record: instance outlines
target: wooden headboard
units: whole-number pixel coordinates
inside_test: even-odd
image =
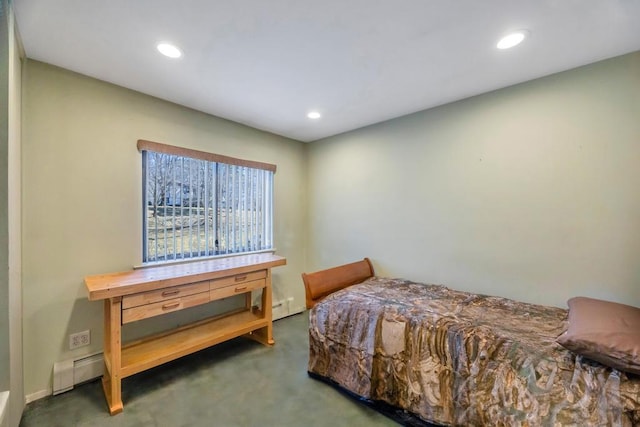
[[[373,266],[368,258],[364,258],[363,260],[327,269],[312,273],[302,273],[302,278],[304,283],[306,296],[306,306],[309,310],[318,302],[330,294],[346,287],[362,282],[366,279],[374,276]]]

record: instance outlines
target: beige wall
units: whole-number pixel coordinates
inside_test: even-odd
[[[141,262],[141,155],[136,149],[137,139],[145,139],[259,161],[277,164],[275,179],[275,242],[277,253],[287,257],[288,265],[274,270],[274,299],[294,297],[293,307],[304,306],[304,295],[299,274],[303,270],[306,223],[306,145],[217,118],[35,61],[27,61],[24,74],[23,185],[23,265],[25,392],[27,396],[51,390],[52,365],[56,362],[99,351],[102,347],[102,303],[87,301],[83,280],[86,275],[126,270]],[[92,346],[68,352],[68,334],[91,329]],[[170,317],[159,326],[170,327],[184,319]]]
[[[15,27],[12,4],[4,0],[0,0],[0,79],[3,84],[0,93],[0,101],[5,108],[0,109],[0,161],[3,165],[0,169],[0,201],[0,230],[0,259],[3,266],[0,281],[0,426],[18,426],[24,405],[22,358],[22,324],[21,271],[21,168],[20,156],[21,148],[20,138],[21,116],[21,68],[20,49]]]
[[[10,316],[9,309],[9,220],[9,197],[8,190],[9,186],[8,159],[9,140],[8,136],[9,120],[8,114],[9,98],[10,51],[11,45],[9,13],[7,13],[8,5],[7,0],[0,0],[0,393],[9,390],[10,384],[10,335],[9,320]],[[4,423],[4,405],[0,404],[0,422]]]
[[[369,256],[379,274],[449,285],[459,289],[495,294],[537,303],[564,306],[567,298],[576,295],[588,295],[640,305],[640,97],[640,52],[533,81],[312,143],[309,154],[309,268],[313,270]]]
[[[22,222],[21,145],[21,124],[22,58],[23,52],[19,43],[14,19],[13,8],[10,8],[10,41],[9,101],[8,116],[9,121],[8,134],[9,145],[8,150],[8,159],[9,253],[9,313],[10,335],[10,407],[9,426],[18,426],[20,421],[24,406],[22,332]]]

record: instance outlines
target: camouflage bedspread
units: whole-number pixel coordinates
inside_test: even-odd
[[[625,426],[640,425],[640,377],[626,374],[575,355],[554,341],[566,328],[567,310],[452,290],[442,286],[420,284],[400,279],[385,279],[376,277],[329,296],[310,311],[310,348],[309,371],[336,383],[347,390],[372,401],[381,401],[406,410],[425,420],[445,425],[536,426]]]

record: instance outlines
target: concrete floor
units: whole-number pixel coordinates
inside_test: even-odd
[[[247,339],[239,338],[125,379],[122,384],[124,412],[115,416],[109,416],[99,380],[80,385],[68,392],[39,400],[28,405],[22,417],[20,427],[43,426],[51,427],[90,426],[155,426],[159,427],[198,426],[280,426],[350,426],[397,426],[396,422],[348,397],[322,382],[309,378],[307,374],[308,348],[308,312],[274,322],[275,347],[270,348]]]

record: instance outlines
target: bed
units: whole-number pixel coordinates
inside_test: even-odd
[[[457,291],[444,286],[417,283],[407,280],[375,277],[370,260],[365,260],[310,274],[303,274],[309,317],[309,375],[335,385],[368,403],[379,403],[409,415],[410,419],[439,425],[554,426],[558,425],[593,426],[605,425],[622,426],[640,425],[640,375],[609,367],[566,348],[558,343],[558,337],[568,332],[569,320],[566,309],[524,303],[504,298]]]

